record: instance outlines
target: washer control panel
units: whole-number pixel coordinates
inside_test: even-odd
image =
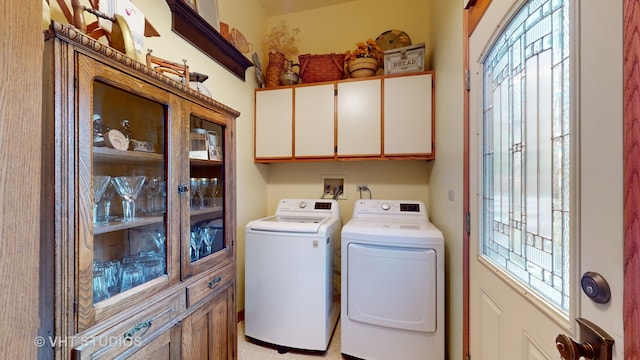
[[[276,215],[301,216],[316,216],[325,214],[339,217],[339,207],[336,200],[312,199],[282,199],[278,204]]]

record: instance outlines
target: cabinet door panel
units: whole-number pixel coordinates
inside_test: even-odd
[[[432,73],[423,75],[395,77],[384,79],[384,155],[421,154],[432,153]]]
[[[334,153],[335,123],[335,105],[334,84],[300,87],[295,89],[295,157],[333,157]]]
[[[338,156],[381,156],[381,79],[363,81],[339,83],[337,103],[338,115],[337,147]]]
[[[255,158],[279,158],[292,156],[293,118],[293,109],[292,88],[287,88],[267,91],[256,91],[256,102],[255,106],[256,110],[255,119]]]
[[[235,311],[233,294],[235,283],[232,283],[209,303],[202,306],[183,321],[182,348],[182,358],[194,360],[202,359],[219,360],[235,359],[236,338],[235,325]]]

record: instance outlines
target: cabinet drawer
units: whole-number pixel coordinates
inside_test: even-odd
[[[202,300],[216,293],[234,278],[234,268],[233,264],[229,264],[216,271],[207,274],[201,279],[187,286],[186,292],[186,303],[187,307],[193,306]]]
[[[135,308],[140,311],[134,314],[127,313],[117,317],[122,321],[113,326],[94,331],[90,330],[76,336],[74,340],[75,344],[74,349],[75,359],[113,359],[126,352],[130,354],[140,348],[145,346],[160,334],[166,331],[179,321],[179,316],[184,306],[184,296],[178,292],[152,305],[142,306]]]

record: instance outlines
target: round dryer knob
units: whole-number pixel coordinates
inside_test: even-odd
[[[301,209],[305,208],[307,205],[308,204],[304,201],[300,201],[302,202],[298,202],[300,203],[298,204]]]
[[[390,204],[385,202],[386,203],[382,203],[381,206],[382,210],[386,211],[390,209],[391,208]]]

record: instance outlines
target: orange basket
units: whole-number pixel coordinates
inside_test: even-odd
[[[309,54],[299,55],[300,75],[303,83],[310,83],[326,81],[332,81],[342,79],[344,74],[344,55],[332,53],[331,54],[313,55]]]

